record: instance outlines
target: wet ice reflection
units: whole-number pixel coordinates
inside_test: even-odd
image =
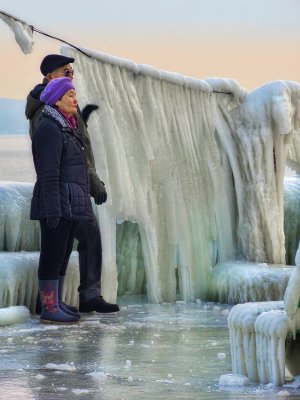
[[[227,319],[229,306],[221,306],[208,303],[198,304],[173,304],[153,305],[142,303],[141,298],[123,298],[119,301],[122,306],[121,311],[114,315],[104,315],[94,314],[84,315],[79,325],[66,327],[40,325],[38,319],[32,318],[26,323],[0,329],[0,382],[0,399],[75,399],[135,400],[160,399],[232,399],[239,392],[239,398],[255,398],[257,388],[228,390],[220,389],[218,385],[220,375],[231,373],[231,363]]]

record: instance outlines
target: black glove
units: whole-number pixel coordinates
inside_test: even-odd
[[[89,118],[91,113],[99,108],[99,106],[95,104],[87,104],[82,110],[81,112],[83,121],[84,121],[85,125],[87,125],[87,122]]]
[[[59,219],[61,218],[55,217],[51,217],[46,219],[46,225],[48,229],[55,229],[57,226],[59,222]]]
[[[105,189],[104,191],[102,191],[96,195],[95,196],[94,198],[95,204],[99,205],[106,202],[107,198],[107,193]]]

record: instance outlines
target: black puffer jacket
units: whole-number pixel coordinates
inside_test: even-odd
[[[82,118],[80,111],[78,107],[78,111],[75,116],[77,120],[78,127],[76,135],[81,141],[84,145],[86,149],[87,158],[88,164],[88,169],[90,181],[90,193],[92,197],[96,197],[105,190],[104,184],[99,177],[96,171],[94,158],[90,138],[86,126]],[[41,113],[44,106],[44,103],[40,101],[40,97],[41,93],[47,85],[48,81],[47,79],[44,79],[42,84],[37,84],[34,88],[29,94],[27,98],[25,113],[26,116],[29,121],[29,132],[32,140],[35,133],[36,128],[41,117]]]
[[[45,106],[42,113],[42,116],[32,141],[32,152],[37,178],[32,197],[30,219],[37,220],[49,217],[62,217],[72,220],[79,220],[90,218],[92,214],[92,207],[89,194],[89,182],[86,159],[85,148],[78,138],[77,138],[65,119],[57,110],[49,106]]]

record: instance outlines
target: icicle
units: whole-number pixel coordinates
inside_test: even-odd
[[[29,54],[32,52],[33,44],[34,44],[33,39],[33,27],[18,19],[5,13],[1,12],[0,13],[0,17],[11,29],[14,32],[16,40],[22,50],[24,54]]]

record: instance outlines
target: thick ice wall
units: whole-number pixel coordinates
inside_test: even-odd
[[[298,110],[294,103],[299,96],[299,85],[288,82],[274,82],[248,94],[233,81],[218,79],[202,81],[164,72],[91,51],[91,59],[66,47],[62,53],[75,56],[77,73],[75,83],[82,104],[95,103],[100,105],[100,109],[91,121],[89,128],[96,158],[97,168],[108,189],[110,201],[99,212],[104,244],[104,273],[111,282],[110,290],[117,291],[114,281],[116,277],[116,222],[129,221],[136,222],[139,226],[147,278],[147,293],[152,301],[175,300],[177,284],[181,297],[187,300],[208,296],[212,268],[217,262],[233,258],[237,252],[248,260],[284,264],[283,201],[282,184],[288,144],[297,128]],[[175,281],[178,270],[179,282]],[[230,94],[214,93],[222,91]]]
[[[39,223],[29,220],[30,210],[30,205],[33,188],[33,184],[29,183],[20,182],[0,181],[0,251],[17,252],[22,250],[31,251],[38,251],[40,247],[40,238]]]
[[[159,72],[150,70],[140,72],[80,56],[76,85],[83,103],[100,103],[99,115],[92,120],[89,127],[95,152],[97,168],[109,191],[109,201],[104,207],[100,207],[99,214],[103,234],[104,260],[104,272],[115,265],[115,224],[126,220],[138,223],[140,232],[148,287],[147,292],[152,301],[175,300],[178,284],[182,298],[192,300],[198,297],[207,297],[210,284],[211,269],[217,261],[233,257],[235,253],[234,203],[232,199],[233,186],[232,177],[227,168],[228,163],[220,157],[219,144],[215,134],[214,115],[216,108],[216,100],[209,85],[202,81],[184,81],[183,77],[168,79],[156,79]],[[83,71],[87,71],[87,76],[83,78]],[[178,269],[179,283],[176,278]]]

